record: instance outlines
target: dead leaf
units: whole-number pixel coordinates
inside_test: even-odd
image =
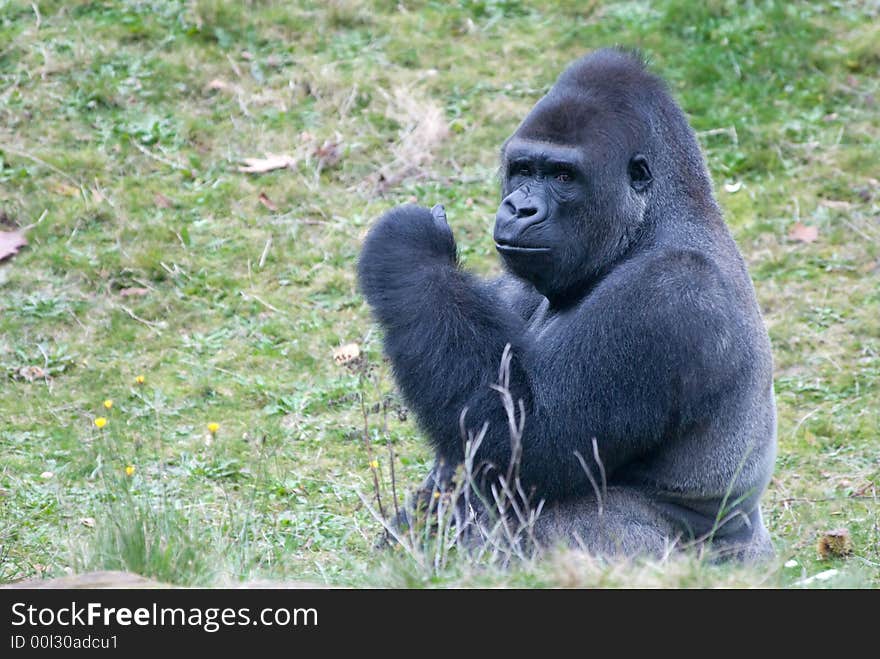
[[[820,536],[817,544],[817,548],[820,558],[825,559],[843,557],[850,555],[853,550],[852,541],[848,530],[843,528],[823,532]]]
[[[84,517],[79,520],[82,525],[88,528],[94,528],[95,524],[95,519],[92,517]]]
[[[293,168],[296,164],[296,159],[291,156],[267,153],[265,158],[242,158],[244,165],[238,168],[238,172],[249,173],[264,173],[278,169]]]
[[[154,202],[156,206],[162,208],[167,209],[173,207],[173,201],[164,195],[160,193],[156,193],[154,196]]]
[[[333,349],[332,353],[334,361],[339,366],[353,364],[359,361],[361,356],[359,345],[356,343],[349,343]]]
[[[858,497],[867,495],[870,493],[876,497],[876,487],[874,483],[868,480],[867,482],[854,491],[851,495]]]
[[[211,91],[225,91],[231,88],[230,84],[220,79],[212,79],[206,86],[206,90]]]
[[[331,168],[337,164],[342,159],[342,152],[341,143],[336,141],[327,140],[319,147],[314,151],[318,159],[319,166],[322,170]]]
[[[264,192],[261,192],[258,198],[259,202],[265,207],[271,211],[276,212],[278,211],[278,207],[274,204]]]
[[[23,379],[27,380],[29,383],[39,379],[50,379],[51,375],[42,368],[38,366],[23,366],[18,371],[18,376]]]
[[[23,231],[18,230],[12,231],[0,231],[0,262],[17,254],[20,249],[28,244]]]
[[[119,290],[119,295],[122,297],[145,296],[149,294],[149,289],[140,287],[131,287],[129,288],[124,288]]]
[[[65,183],[58,183],[49,187],[49,190],[54,193],[72,197],[80,195],[81,192],[79,188]]]
[[[792,226],[787,236],[792,240],[805,243],[811,243],[817,240],[818,236],[818,228],[814,226],[807,226],[800,222],[796,222]]]

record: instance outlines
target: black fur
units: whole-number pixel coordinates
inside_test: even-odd
[[[601,50],[571,64],[504,146],[502,153],[502,202],[496,218],[495,241],[509,274],[491,282],[477,278],[457,268],[455,242],[442,210],[405,206],[389,211],[368,233],[359,262],[360,287],[385,331],[385,346],[399,386],[442,463],[454,466],[464,458],[459,418],[465,408],[468,429],[489,425],[477,457],[505,471],[511,459],[510,432],[498,392],[493,388],[506,344],[512,347],[510,391],[526,408],[519,475],[526,490],[547,502],[537,530],[542,540],[575,540],[600,553],[662,554],[671,542],[712,538],[715,550],[749,556],[767,555],[771,548],[758,506],[774,465],[776,426],[769,342],[745,265],[724,223],[693,131],[661,80],[647,72],[639,57],[616,50]],[[607,490],[598,494],[587,473],[598,474],[593,438],[607,479]]]

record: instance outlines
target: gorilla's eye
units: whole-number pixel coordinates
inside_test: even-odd
[[[533,173],[531,165],[527,160],[516,160],[509,163],[509,175],[511,178],[518,177],[531,177]]]
[[[557,173],[555,177],[557,181],[564,183],[570,182],[573,178],[570,172],[563,171]]]
[[[633,189],[639,192],[645,191],[650,185],[653,179],[647,158],[641,154],[636,154],[630,161],[628,167],[628,171]]]

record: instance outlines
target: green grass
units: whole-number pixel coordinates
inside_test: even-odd
[[[0,266],[0,582],[98,567],[126,568],[182,584],[249,578],[292,579],[355,585],[792,585],[801,577],[836,568],[838,576],[815,585],[880,586],[880,223],[880,18],[872,2],[520,2],[513,0],[390,2],[0,1],[0,207],[6,227],[31,225],[28,250]],[[418,483],[430,465],[429,453],[411,418],[401,420],[378,336],[355,286],[354,263],[367,225],[383,211],[407,200],[445,204],[467,266],[483,274],[498,270],[490,237],[497,196],[498,147],[569,61],[593,48],[614,44],[640,47],[669,82],[700,135],[722,206],[751,270],[775,350],[780,458],[763,507],[779,553],[779,564],[758,570],[713,567],[687,561],[624,570],[568,555],[503,572],[458,561],[436,574],[418,570],[404,558],[371,550],[379,527],[357,496],[373,489],[357,392],[364,391],[380,468],[388,481],[383,415],[371,407],[391,395],[387,422],[400,493]],[[347,342],[358,342],[375,368],[376,387],[334,363],[332,350]],[[815,547],[820,532],[842,526],[851,531],[855,552],[849,559],[819,560]],[[257,176],[236,171],[242,157],[293,154],[297,166]],[[786,235],[795,220],[819,228],[815,243],[793,243]],[[436,132],[403,137],[424,117],[434,117]],[[102,431],[92,421],[101,414],[110,420]]]

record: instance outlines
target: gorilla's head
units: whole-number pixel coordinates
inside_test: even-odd
[[[612,49],[598,51],[574,63],[562,74],[547,95],[540,100],[502,149],[502,201],[497,213],[494,235],[497,248],[509,270],[529,281],[553,303],[573,299],[636,246],[653,204],[676,195],[676,179],[695,179],[694,189],[705,187],[711,200],[711,190],[698,147],[685,119],[659,78],[649,74],[638,56]]]

